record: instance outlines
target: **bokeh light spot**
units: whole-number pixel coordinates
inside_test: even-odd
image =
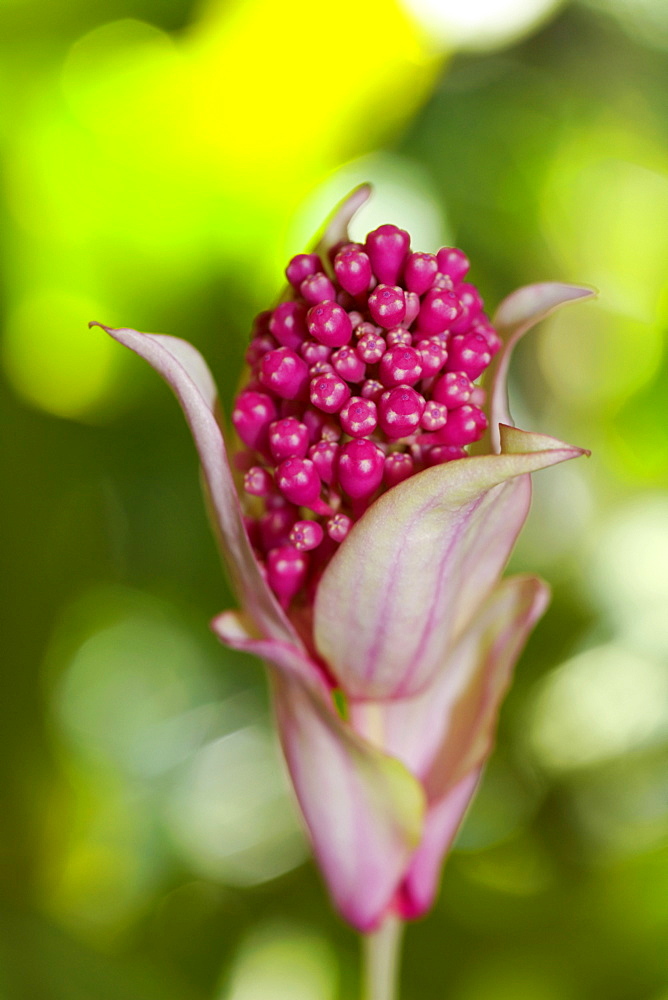
[[[107,338],[92,333],[87,326],[89,320],[105,314],[105,307],[88,297],[58,290],[44,290],[35,293],[17,304],[9,314],[3,344],[3,363],[10,382],[19,395],[33,405],[59,417],[80,418],[93,418],[97,410],[112,405],[117,387],[117,374],[122,364],[119,353]]]
[[[415,25],[396,0],[339,0],[335,12],[327,6],[315,4],[289,18],[283,5],[272,0],[228,4],[208,3],[190,49],[196,60],[199,100],[193,110],[208,144],[226,153],[227,170],[235,175],[235,184],[262,185],[255,195],[263,199],[277,194],[265,180],[311,175],[352,152],[359,143],[361,121],[365,121],[365,148],[412,109],[431,82],[438,63],[428,57]],[[218,127],[211,132],[211,107],[217,110]],[[357,47],[365,38],[373,39],[373,44]],[[271,165],[268,171],[267,152],[271,150]],[[232,91],[230,81],[239,84]]]
[[[151,839],[151,821],[143,798],[117,782],[108,773],[98,770],[93,773],[70,769],[70,781],[77,794],[75,806],[66,812],[70,824],[62,830],[44,877],[45,904],[50,915],[76,933],[98,944],[110,940],[134,920],[157,888],[163,859]]]
[[[563,771],[596,765],[628,752],[645,747],[668,736],[668,673],[660,663],[615,642],[583,652],[574,657],[545,678],[539,686],[531,711],[530,740],[534,751],[544,766],[557,771]]]
[[[637,648],[660,657],[668,656],[668,501],[668,493],[662,492],[640,497],[622,506],[605,522],[592,546],[588,579],[594,595],[607,612],[617,631],[625,636]]]
[[[279,765],[278,750],[268,732],[259,726],[251,725],[237,730],[207,744],[189,763],[174,791],[168,810],[168,821],[173,837],[194,868],[204,876],[238,885],[258,884],[288,871],[304,860],[307,849],[288,794],[286,780]]]
[[[598,133],[571,136],[554,158],[544,193],[543,212],[549,237],[562,258],[599,288],[612,308],[625,315],[649,322],[656,318],[660,295],[668,282],[664,264],[668,251],[668,164],[664,153],[629,136],[602,130]]]
[[[243,943],[233,968],[229,987],[220,993],[219,1000],[312,1000],[333,1000],[338,994],[338,971],[335,958],[326,941],[317,934],[288,924],[259,926]]]
[[[424,28],[433,44],[447,45],[467,49],[491,49],[511,44],[533,29],[560,5],[560,0],[470,0],[464,3],[459,0],[403,0],[405,6]]]
[[[151,777],[168,770],[199,746],[210,731],[212,723],[210,706],[206,703],[216,691],[208,675],[207,664],[196,641],[178,624],[163,617],[158,609],[146,606],[142,613],[128,614],[121,621],[93,633],[82,642],[62,677],[56,707],[59,719],[68,734],[85,754],[115,765],[130,775]]]
[[[635,318],[612,312],[601,303],[595,302],[582,309],[557,314],[546,323],[537,344],[541,371],[554,398],[565,397],[569,404],[581,408],[619,403],[646,385],[656,373],[662,359],[663,341],[660,327]]]

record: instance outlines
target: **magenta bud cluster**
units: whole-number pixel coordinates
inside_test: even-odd
[[[467,457],[467,447],[483,435],[488,424],[483,408],[484,390],[476,383],[501,345],[476,287],[465,280],[470,264],[462,250],[446,246],[435,254],[411,251],[409,234],[395,226],[384,225],[369,233],[364,243],[341,243],[326,258],[314,253],[294,256],[285,269],[290,288],[282,303],[256,317],[246,358],[251,374],[235,401],[232,420],[243,449],[237,460],[243,475],[249,537],[271,588],[283,607],[309,600],[326,565],[367,507],[382,493],[429,467]]]

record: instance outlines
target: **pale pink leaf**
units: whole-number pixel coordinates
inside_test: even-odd
[[[314,691],[319,693],[328,703],[331,699],[331,686],[321,667],[310,658],[302,646],[298,646],[288,641],[270,639],[260,634],[257,623],[246,613],[235,611],[225,611],[215,617],[211,622],[211,628],[220,640],[229,647],[251,653],[265,660],[271,660],[272,665],[290,677],[300,679]]]
[[[498,681],[514,651],[513,641],[517,643],[517,655],[536,619],[546,606],[548,593],[544,584],[532,578],[516,577],[502,582],[494,589],[429,685],[413,697],[349,703],[349,718],[357,732],[403,762],[409,770],[430,787],[432,800],[435,762],[440,754],[439,772],[448,771],[442,762],[446,746],[465,755],[471,744],[469,736],[464,708],[475,714],[478,710],[477,692],[489,670]],[[443,793],[438,785],[436,797]],[[489,650],[496,651],[494,660]]]
[[[544,612],[549,601],[549,587],[536,577],[520,576],[503,580],[495,589],[452,652],[451,668],[460,674],[462,684],[455,703],[451,706],[441,745],[424,778],[429,801],[436,801],[465,776],[482,765],[491,751],[501,704],[510,683],[514,667],[537,620]]]
[[[471,457],[425,470],[383,494],[359,520],[326,569],[315,596],[314,645],[351,699],[378,699],[408,697],[425,687],[445,662],[452,643],[471,618],[501,573],[528,510],[528,486],[505,490],[507,481],[583,454],[582,450],[543,435],[524,435],[518,430],[503,454]]]
[[[518,342],[526,332],[563,305],[593,297],[598,293],[590,288],[554,282],[545,282],[522,287],[514,291],[500,304],[494,317],[493,323],[504,342],[486,375],[486,383],[491,386],[489,397],[489,436],[493,452],[499,452],[499,423],[512,424],[508,403],[507,384],[508,370],[513,351]]]
[[[423,779],[428,797],[428,809],[424,835],[402,885],[401,898],[406,915],[418,916],[432,905],[444,858],[450,848],[477,785],[481,771],[491,752],[502,701],[510,682],[513,670],[534,624],[544,611],[549,599],[549,590],[542,581],[531,577],[516,577],[504,581],[497,587],[467,632],[461,639],[444,669],[459,678],[452,688],[459,688],[456,700],[450,704],[443,722],[441,745]],[[402,734],[403,741],[420,739],[420,733],[413,716],[412,734]],[[423,718],[423,726],[436,723],[431,714]]]
[[[221,545],[228,569],[244,606],[253,616],[267,635],[300,645],[300,640],[263,578],[249,542],[243,522],[239,501],[227,456],[223,435],[216,415],[217,392],[214,380],[204,360],[196,349],[186,341],[166,335],[146,334],[130,329],[114,329],[95,323],[111,336],[146,360],[170,386],[180,403],[197,447]]]
[[[263,658],[269,666],[280,738],[296,794],[308,827],[315,854],[334,901],[345,919],[362,931],[371,929],[382,919],[421,836],[425,800],[421,786],[399,761],[381,752],[359,737],[335,710],[331,697],[306,664],[303,652],[281,643],[253,639],[242,619],[229,612],[212,623],[224,642]]]

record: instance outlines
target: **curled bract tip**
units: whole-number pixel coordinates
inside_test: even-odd
[[[525,334],[544,319],[565,305],[596,297],[597,291],[591,287],[555,282],[542,282],[518,288],[503,300],[494,314],[493,323],[503,340],[503,348],[496,356],[487,374],[487,383],[490,387],[489,394],[489,432],[473,449],[479,453],[487,449],[499,452],[500,448],[500,438],[499,425],[512,423],[509,406],[507,387],[509,366],[515,346]]]
[[[355,215],[366,202],[372,194],[372,185],[366,181],[353,189],[339,204],[334,210],[329,220],[325,225],[323,236],[317,241],[316,251],[324,254],[333,246],[348,239],[348,230],[350,223]]]
[[[559,282],[540,282],[518,288],[505,298],[499,306],[494,316],[494,324],[501,333],[514,333],[520,327],[529,328],[552,313],[554,310],[567,303],[597,297],[598,291],[591,287]]]

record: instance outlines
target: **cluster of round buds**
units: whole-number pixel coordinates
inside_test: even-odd
[[[377,495],[427,467],[466,457],[466,447],[481,437],[487,425],[483,391],[475,384],[501,343],[485,312],[479,291],[464,280],[470,264],[457,248],[442,248],[437,254],[412,252],[407,232],[387,224],[367,235],[365,243],[346,243],[333,248],[327,260],[315,254],[299,254],[288,263],[289,294],[274,310],[258,315],[246,356],[251,376],[235,400],[232,422],[245,449],[237,456],[253,515],[247,521],[250,538],[270,584],[284,608],[300,596],[308,599],[326,564],[351,527]]]

